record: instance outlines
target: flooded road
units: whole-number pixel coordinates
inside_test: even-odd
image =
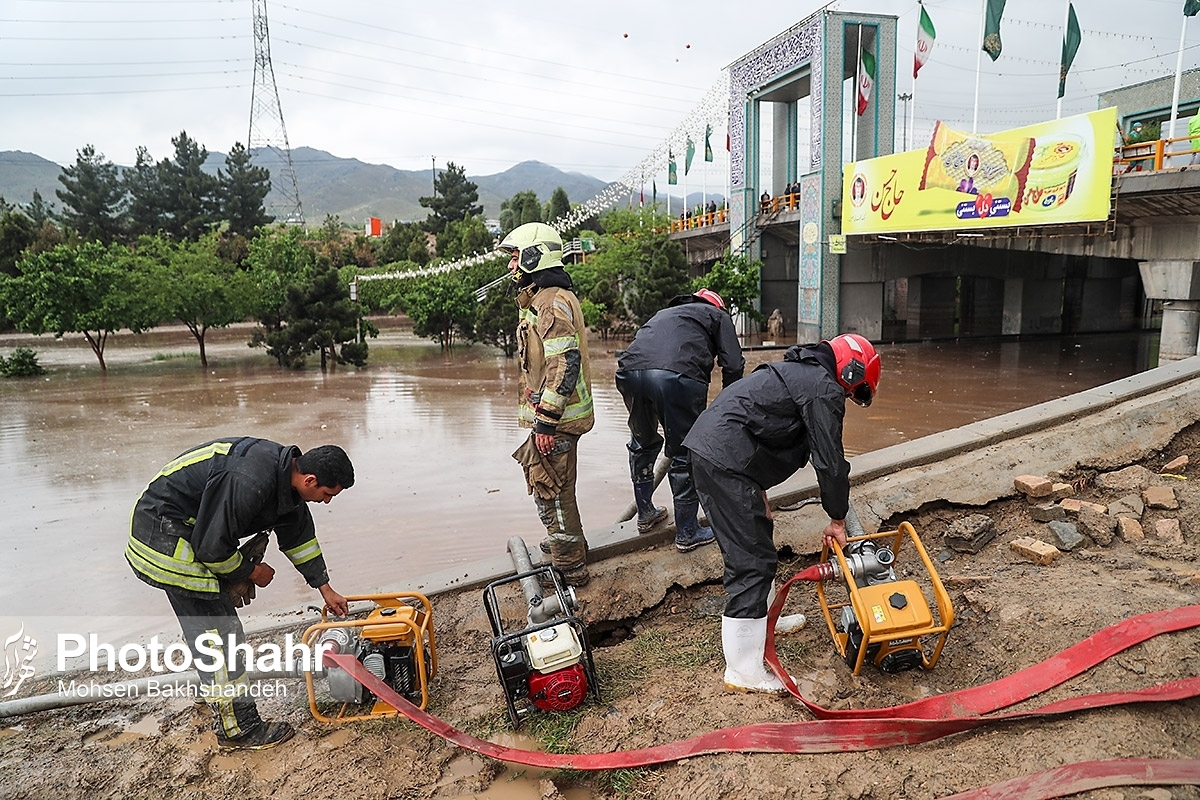
[[[345,447],[356,467],[356,485],[327,505],[311,505],[334,587],[346,595],[409,587],[413,577],[505,552],[507,538],[521,534],[531,545],[544,535],[518,466],[510,457],[526,435],[515,425],[516,366],[488,347],[462,347],[450,354],[404,333],[389,332],[371,344],[370,369],[279,371],[263,353],[246,348],[246,330],[210,334],[209,370],[201,371],[191,335],[179,330],[110,339],[107,376],[82,341],[32,343],[49,374],[40,379],[0,380],[0,482],[5,494],[0,556],[0,621],[35,616],[91,619],[92,628],[121,630],[120,618],[148,615],[168,629],[175,625],[164,596],[134,578],[122,555],[130,510],[145,484],[163,464],[190,446],[221,436],[254,435],[307,448],[330,442]],[[1099,385],[1147,369],[1156,339],[1143,334],[1005,342],[948,342],[879,346],[884,370],[877,400],[869,410],[848,406],[845,443],[848,455],[871,451]],[[610,526],[632,500],[627,467],[624,406],[613,384],[616,342],[592,343],[597,424],[581,441],[578,490],[585,527]],[[319,600],[271,544],[267,559],[279,570],[273,586],[261,591],[252,611],[298,610]],[[747,352],[749,366],[782,357],[782,349]],[[0,338],[0,356],[28,340]],[[671,499],[665,484],[655,496],[660,505]]]

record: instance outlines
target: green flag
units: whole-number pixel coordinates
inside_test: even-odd
[[[652,205],[657,207],[657,193],[656,180],[652,178]]]
[[[982,48],[994,62],[998,59],[1002,50],[1000,31],[1001,18],[1004,11],[1006,0],[987,0],[986,4],[984,37]]]
[[[711,125],[706,125],[704,159],[707,162],[713,162],[714,158],[710,140],[712,129]]]
[[[677,169],[675,160],[672,152],[669,148],[668,155],[668,185],[675,185],[678,183],[677,178]]]
[[[685,176],[690,173],[690,168],[695,152],[695,145],[689,135],[686,141],[685,166]]]
[[[1066,78],[1081,41],[1081,33],[1075,12],[1073,7],[1073,3],[1069,3],[1067,25],[1063,42],[1060,66],[1060,78],[1057,98],[1061,98],[1065,95]]]
[[[1195,16],[1200,10],[1200,0],[1185,0],[1183,12],[1184,16]]]

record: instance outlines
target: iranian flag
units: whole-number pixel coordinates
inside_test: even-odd
[[[928,60],[936,39],[936,32],[933,24],[923,5],[920,12],[919,25],[914,58],[913,79],[917,78],[919,70]]]
[[[875,60],[872,54],[864,50],[861,54],[861,58],[857,83],[858,87],[857,108],[857,113],[860,117],[867,108],[873,86],[876,68]]]

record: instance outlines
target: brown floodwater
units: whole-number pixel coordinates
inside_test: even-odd
[[[372,343],[369,369],[284,371],[245,345],[247,330],[213,332],[207,371],[200,368],[193,339],[183,330],[114,338],[108,347],[109,372],[102,375],[90,350],[80,341],[0,337],[0,356],[17,344],[33,345],[50,374],[38,379],[0,380],[0,483],[6,496],[0,541],[0,638],[28,615],[92,619],[93,628],[121,629],[115,619],[144,615],[174,625],[163,595],[135,580],[122,556],[131,506],[157,469],[191,445],[222,436],[254,435],[307,448],[330,442],[345,447],[356,467],[356,484],[328,505],[311,505],[334,587],[346,595],[415,587],[417,576],[503,553],[509,536],[522,535],[531,546],[544,534],[516,463],[510,457],[525,435],[514,422],[517,372],[514,362],[485,347],[460,347],[451,352],[393,330]],[[872,408],[847,407],[845,442],[848,455],[870,451],[1090,388],[1144,370],[1153,364],[1155,338],[1144,334],[1052,338],[1009,342],[967,341],[880,345],[884,377]],[[597,423],[580,445],[578,493],[585,527],[611,526],[630,502],[624,408],[613,382],[616,342],[592,342]],[[260,592],[254,611],[299,609],[319,599],[272,548],[267,558],[279,569],[274,585]],[[749,365],[782,358],[781,349],[748,351]],[[661,505],[670,498],[664,485],[655,497]]]

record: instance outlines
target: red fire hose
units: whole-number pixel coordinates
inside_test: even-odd
[[[491,758],[537,767],[582,770],[629,768],[670,762],[697,755],[723,752],[814,753],[861,751],[924,742],[999,722],[1049,717],[1083,710],[1143,702],[1172,701],[1200,696],[1200,676],[1132,691],[1094,694],[1056,702],[1032,710],[985,717],[981,715],[1019,703],[1084,672],[1113,655],[1158,635],[1200,627],[1200,604],[1133,617],[1102,630],[1055,656],[992,683],[889,708],[836,711],[823,708],[805,699],[777,660],[772,633],[768,633],[766,660],[788,688],[819,719],[786,723],[760,723],[716,730],[685,740],[639,750],[592,754],[551,754],[505,747],[473,737],[409,703],[349,655],[326,656],[384,701],[424,728],[461,747]],[[1200,783],[1200,760],[1170,761],[1120,760],[1075,765],[1058,769],[1076,771],[1070,780],[1087,781],[1109,780],[1096,786],[1150,783],[1170,785]],[[1033,800],[1062,796],[1038,792],[1037,776],[1027,776],[1028,794],[988,794],[995,786],[956,796],[963,798],[1015,797]],[[771,632],[794,578],[782,587],[769,613],[767,631]],[[1070,776],[1047,779],[1048,790],[1057,792]]]

